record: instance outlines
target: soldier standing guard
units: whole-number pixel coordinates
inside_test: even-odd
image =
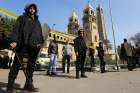
[[[99,47],[97,47],[98,55],[100,62],[100,67],[101,73],[104,73],[105,71],[105,67],[104,54],[103,43],[101,42],[99,42]]]
[[[12,44],[11,42],[10,47],[16,51],[16,55],[14,59],[13,64],[11,68],[9,73],[7,89],[7,93],[14,93],[14,89],[13,86],[18,73],[21,66],[19,59],[22,60],[23,56],[25,53],[28,54],[28,59],[26,71],[26,81],[24,87],[25,90],[30,91],[37,91],[33,84],[33,74],[35,67],[35,62],[39,51],[42,44],[43,44],[43,40],[42,31],[41,25],[38,19],[37,12],[37,6],[35,4],[31,4],[27,6],[26,5],[25,11],[26,12],[22,14],[24,15],[19,16],[19,17],[16,22],[13,30]]]
[[[77,59],[76,64],[76,78],[79,79],[80,78],[79,75],[79,71],[81,71],[81,77],[86,78],[87,76],[85,74],[85,67],[84,69],[86,54],[87,48],[84,38],[84,33],[82,29],[81,28],[78,32],[78,36],[75,40],[74,38],[74,48],[76,56],[76,61]]]

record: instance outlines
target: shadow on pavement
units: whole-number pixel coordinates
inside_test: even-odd
[[[6,90],[6,87],[7,87],[7,83],[0,82],[0,93],[6,93],[6,91],[5,90]],[[16,90],[20,90],[21,91],[22,89],[21,89],[19,84],[14,84],[14,87]],[[23,92],[18,92],[18,93],[23,93]],[[3,89],[3,88],[5,88]],[[5,90],[4,90],[5,89]]]
[[[75,77],[74,76],[64,75],[52,75],[49,77],[60,78],[71,79],[75,79]]]

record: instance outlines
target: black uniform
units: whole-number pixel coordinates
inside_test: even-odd
[[[91,69],[92,71],[92,67],[95,67],[94,56],[95,50],[93,48],[89,48],[89,52],[90,62]]]
[[[33,86],[32,81],[33,83],[33,74],[35,67],[35,63],[39,50],[40,49],[36,46],[39,44],[42,44],[43,42],[42,30],[41,25],[39,21],[37,16],[36,15],[34,20],[26,13],[23,14],[23,15],[18,18],[15,24],[13,31],[14,31],[13,33],[12,42],[17,42],[17,46],[15,50],[16,51],[16,55],[14,59],[13,64],[11,68],[9,73],[7,89],[8,91],[13,89],[13,85],[19,71],[21,64],[19,63],[18,56],[21,62],[23,59],[23,57],[26,53],[28,56],[28,60],[27,65],[26,72],[28,79],[26,77],[26,80],[24,88],[29,90],[35,87]]]
[[[76,59],[77,59],[76,64],[76,76],[78,79],[79,75],[79,71],[81,71],[81,76],[84,76],[85,74],[84,62],[85,62],[87,48],[86,44],[84,40],[84,38],[80,37],[76,37],[78,38],[74,39],[74,48],[75,52],[78,52],[78,55]]]
[[[104,73],[105,71],[105,66],[104,55],[104,51],[103,46],[98,45],[100,46],[98,48],[97,46],[99,61],[100,59],[100,67],[101,73]]]

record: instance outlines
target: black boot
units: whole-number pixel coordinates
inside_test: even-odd
[[[76,79],[77,79],[81,78],[79,76],[79,71],[76,71]]]
[[[14,87],[13,89],[14,83],[14,79],[9,79],[8,82],[7,86],[6,93],[14,93]]]
[[[46,75],[49,76],[51,75],[50,71],[48,70],[47,69]]]
[[[87,76],[83,73],[81,73],[81,77],[83,78],[87,78]]]
[[[24,90],[27,91],[34,92],[38,92],[39,90],[37,87],[36,89],[32,83],[31,84],[27,83],[24,85]]]
[[[69,71],[69,67],[67,70],[67,73],[71,73]]]
[[[15,93],[14,90],[15,89],[8,89],[7,88],[6,93]]]

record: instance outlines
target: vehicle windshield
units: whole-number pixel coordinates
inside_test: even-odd
[[[40,57],[43,58],[47,58],[49,56],[46,54],[40,54]]]

